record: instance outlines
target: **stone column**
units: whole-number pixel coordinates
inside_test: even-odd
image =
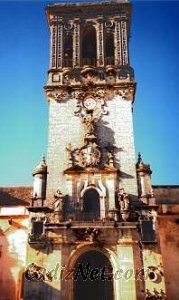
[[[76,18],[75,20],[74,18],[74,27],[73,44],[73,67],[80,67],[81,53],[81,40],[80,35],[81,37],[81,32],[80,19]]]
[[[114,20],[115,24],[114,40],[115,54],[115,65],[122,65],[122,53],[121,36],[121,25],[120,20],[119,18],[115,18]]]
[[[50,57],[51,61],[50,64],[50,68],[55,69],[57,68],[57,22],[54,21],[51,27],[51,53]]]
[[[127,27],[127,21],[128,20],[124,19],[122,20],[121,21],[121,37],[122,53],[122,63],[123,65],[127,65],[129,64],[128,49],[128,44]]]
[[[125,19],[115,18],[115,40],[114,38],[115,46],[115,64],[118,65],[128,65],[129,63],[128,48],[128,44],[127,25],[127,20]]]
[[[98,21],[97,24],[96,41],[97,49],[97,66],[99,67],[103,67],[104,65],[104,25],[103,20],[102,18],[98,18],[97,21]]]
[[[63,34],[64,36],[63,31],[63,24],[61,19],[58,23],[57,28],[57,68],[61,69],[63,66],[63,39],[64,41]]]

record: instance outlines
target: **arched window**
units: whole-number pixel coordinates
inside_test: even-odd
[[[114,36],[113,32],[108,32],[106,33],[105,48],[106,64],[107,65],[114,65]]]
[[[83,207],[84,219],[87,220],[98,220],[100,217],[100,198],[98,193],[95,189],[91,188],[84,193],[83,200]]]
[[[70,35],[66,35],[64,42],[64,67],[72,67],[73,51],[73,42],[72,35],[68,34]]]
[[[96,64],[96,57],[97,53],[96,44],[96,32],[95,28],[91,26],[86,26],[82,34],[82,65],[90,65],[95,66]]]

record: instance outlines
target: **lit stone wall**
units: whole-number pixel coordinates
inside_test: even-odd
[[[70,142],[75,147],[79,147],[83,146],[83,139],[84,135],[83,126],[80,117],[74,115],[76,108],[77,102],[74,98],[70,100],[58,102],[51,101],[49,105],[49,133],[48,156],[48,169],[47,192],[47,199],[51,200],[55,191],[60,188],[65,195],[67,190],[64,173],[64,170],[68,168],[68,156],[66,148]],[[105,147],[109,143],[116,146],[115,155],[115,165],[120,171],[120,187],[123,187],[127,193],[136,196],[137,192],[134,145],[133,128],[131,102],[118,97],[116,97],[111,100],[107,101],[108,115],[103,115],[97,126],[97,131],[99,143],[101,147]]]
[[[47,199],[51,200],[55,191],[59,188],[65,195],[66,191],[66,187],[64,174],[64,170],[68,168],[68,156],[66,148],[70,142],[74,147],[80,147],[83,142],[83,130],[80,118],[73,115],[76,107],[77,102],[74,98],[69,101],[63,101],[59,103],[51,101],[49,105],[49,127],[48,160],[48,168],[47,191]]]
[[[115,145],[116,149],[115,154],[115,165],[120,171],[120,187],[124,188],[126,192],[132,195],[137,195],[136,171],[135,164],[134,139],[133,127],[132,112],[131,101],[123,99],[119,97],[115,97],[107,102],[107,105],[109,113],[106,115],[104,115],[99,124],[99,137],[101,146],[106,146],[108,142]]]
[[[134,264],[133,249],[132,245],[126,246],[119,245],[117,248],[118,269],[119,271],[120,269],[120,280],[117,280],[117,286],[117,290],[116,291],[118,295],[117,299],[124,300],[128,300],[128,299],[132,300],[136,300],[136,291],[135,276],[130,274],[134,274]],[[116,274],[116,279],[117,279],[117,275]]]

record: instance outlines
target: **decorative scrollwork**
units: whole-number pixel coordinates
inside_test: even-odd
[[[77,110],[75,111],[75,115],[81,117],[84,124],[84,120],[83,119],[87,118],[88,115],[89,117],[89,110],[93,120],[94,120],[98,121],[102,115],[106,115],[108,113],[107,109],[106,102],[103,97],[104,97],[105,92],[103,91],[105,90],[99,89],[95,91],[90,93],[89,92],[77,93],[76,91],[76,96],[79,101],[78,100],[77,106]]]
[[[62,89],[61,90],[47,91],[47,97],[48,101],[54,100],[58,102],[60,101],[67,100],[69,98],[69,94],[66,90]]]
[[[145,300],[167,300],[167,298],[166,294],[162,289],[159,291],[155,289],[152,291],[151,291],[148,289],[147,289],[145,297]]]
[[[97,238],[100,233],[100,231],[95,228],[87,228],[85,229],[86,228],[82,229],[74,230],[75,234],[77,238],[77,240],[82,241],[80,240],[85,241],[92,242],[97,241]]]
[[[72,31],[74,27],[75,26],[71,23],[70,22],[66,22],[64,25],[64,28],[67,32],[67,34],[72,33]]]
[[[128,87],[124,88],[120,88],[115,90],[115,95],[119,95],[122,99],[129,100],[133,100],[134,96],[134,87]]]

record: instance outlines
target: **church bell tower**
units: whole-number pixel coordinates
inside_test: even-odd
[[[153,195],[150,180],[151,171],[149,165],[144,164],[140,155],[136,166],[135,155],[132,110],[134,102],[136,84],[129,57],[129,48],[131,5],[128,1],[120,0],[88,3],[50,4],[46,10],[50,33],[50,66],[45,90],[49,106],[49,131],[47,165],[43,162],[46,188],[43,201],[39,202],[37,193],[33,199],[33,206],[29,208],[33,230],[29,238],[28,261],[32,262],[33,253],[37,253],[35,264],[47,270],[54,269],[45,274],[43,282],[38,282],[38,289],[33,282],[26,284],[26,295],[31,295],[34,288],[38,300],[43,295],[42,299],[83,300],[136,300],[149,299],[157,290],[158,295],[164,295],[165,289],[156,220],[157,208]],[[54,275],[57,265],[61,271],[59,277]],[[39,174],[35,182],[37,189]],[[87,272],[89,278],[82,278]]]

